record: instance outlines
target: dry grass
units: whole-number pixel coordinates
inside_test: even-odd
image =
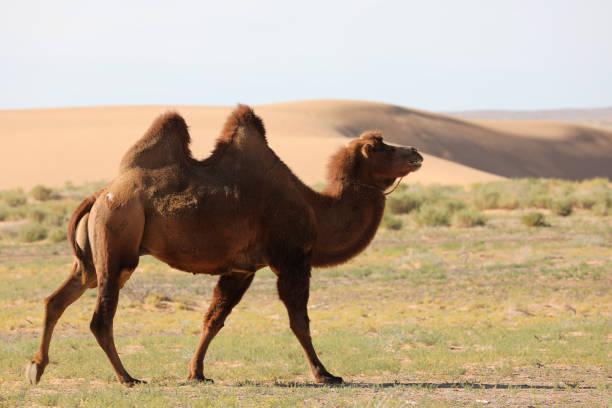
[[[310,311],[315,346],[330,372],[345,377],[346,387],[321,387],[313,385],[303,354],[288,327],[286,313],[275,292],[275,276],[268,270],[261,271],[209,350],[204,371],[216,381],[214,386],[186,383],[187,365],[197,343],[202,318],[216,278],[180,273],[148,257],[143,257],[137,270],[122,291],[115,324],[118,347],[127,369],[135,376],[149,380],[149,384],[128,390],[116,384],[110,365],[88,329],[96,294],[92,289],[71,307],[57,326],[51,348],[51,362],[39,387],[24,385],[22,369],[37,347],[42,317],[42,300],[61,283],[70,270],[71,256],[67,243],[43,242],[25,245],[12,240],[0,241],[0,276],[4,278],[0,293],[0,406],[381,406],[600,406],[610,405],[612,278],[612,221],[609,216],[596,216],[589,210],[576,208],[569,217],[547,214],[550,228],[528,228],[521,223],[522,209],[484,210],[488,223],[477,228],[417,226],[412,214],[394,215],[404,223],[400,230],[381,230],[369,248],[351,262],[335,268],[313,271]],[[471,206],[472,195],[465,189],[441,189],[437,193]]]

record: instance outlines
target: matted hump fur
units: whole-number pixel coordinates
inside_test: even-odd
[[[187,165],[194,160],[192,157],[190,149],[190,137],[187,126],[184,119],[177,112],[168,112],[159,116],[153,123],[147,131],[125,154],[122,159],[120,165],[120,173],[128,170],[132,168],[145,168],[152,169],[164,167],[171,165]]]
[[[265,127],[260,117],[255,114],[253,110],[248,105],[238,104],[227,119],[221,134],[217,140],[217,143],[231,143],[236,136],[237,132],[241,127],[246,128],[252,127],[255,132],[256,136],[260,138],[267,143]]]
[[[165,167],[171,165],[187,166],[196,162],[190,151],[190,143],[191,139],[184,119],[177,112],[167,112],[156,119],[144,135],[126,152],[121,161],[119,173],[135,168],[145,168],[152,169]],[[266,132],[261,118],[255,114],[249,106],[238,104],[226,121],[222,131],[217,140],[212,156],[219,156],[229,146],[238,141],[238,134],[243,138],[255,138],[267,145]]]

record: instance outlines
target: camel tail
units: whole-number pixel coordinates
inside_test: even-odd
[[[88,271],[92,265],[91,256],[87,234],[87,220],[90,211],[97,198],[104,190],[101,189],[89,197],[82,201],[73,214],[70,220],[68,228],[68,240],[72,248],[74,254],[77,259],[77,266],[80,270],[83,281],[86,284]]]

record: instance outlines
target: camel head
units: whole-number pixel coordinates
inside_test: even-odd
[[[377,131],[370,131],[362,134],[359,139],[352,141],[348,148],[354,158],[354,166],[353,177],[357,177],[357,182],[375,187],[383,190],[391,186],[397,178],[403,177],[410,173],[418,170],[421,166],[423,158],[414,147],[395,146],[384,143],[381,132]]]

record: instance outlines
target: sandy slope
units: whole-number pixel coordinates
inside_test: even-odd
[[[255,110],[261,115],[267,127],[270,144],[301,179],[310,184],[323,181],[328,157],[350,137],[354,137],[366,129],[381,128],[389,141],[416,146],[426,154],[423,169],[405,180],[425,182],[468,183],[500,178],[491,173],[506,176],[547,176],[576,178],[598,176],[612,176],[612,133],[587,127],[549,122],[465,121],[445,116],[377,103],[345,101],[307,101],[259,106]],[[0,188],[20,187],[29,188],[36,184],[61,185],[66,181],[81,182],[113,178],[123,153],[146,129],[155,117],[169,108],[161,106],[138,106],[134,107],[107,107],[0,111]],[[231,107],[186,107],[175,107],[185,118],[190,126],[193,142],[192,149],[196,157],[205,157],[209,152]]]
[[[549,110],[535,110],[531,111],[509,110],[485,110],[448,112],[447,114],[454,117],[466,119],[505,120],[536,120],[559,121],[570,122],[612,129],[612,107],[605,107],[603,108],[572,108]]]

